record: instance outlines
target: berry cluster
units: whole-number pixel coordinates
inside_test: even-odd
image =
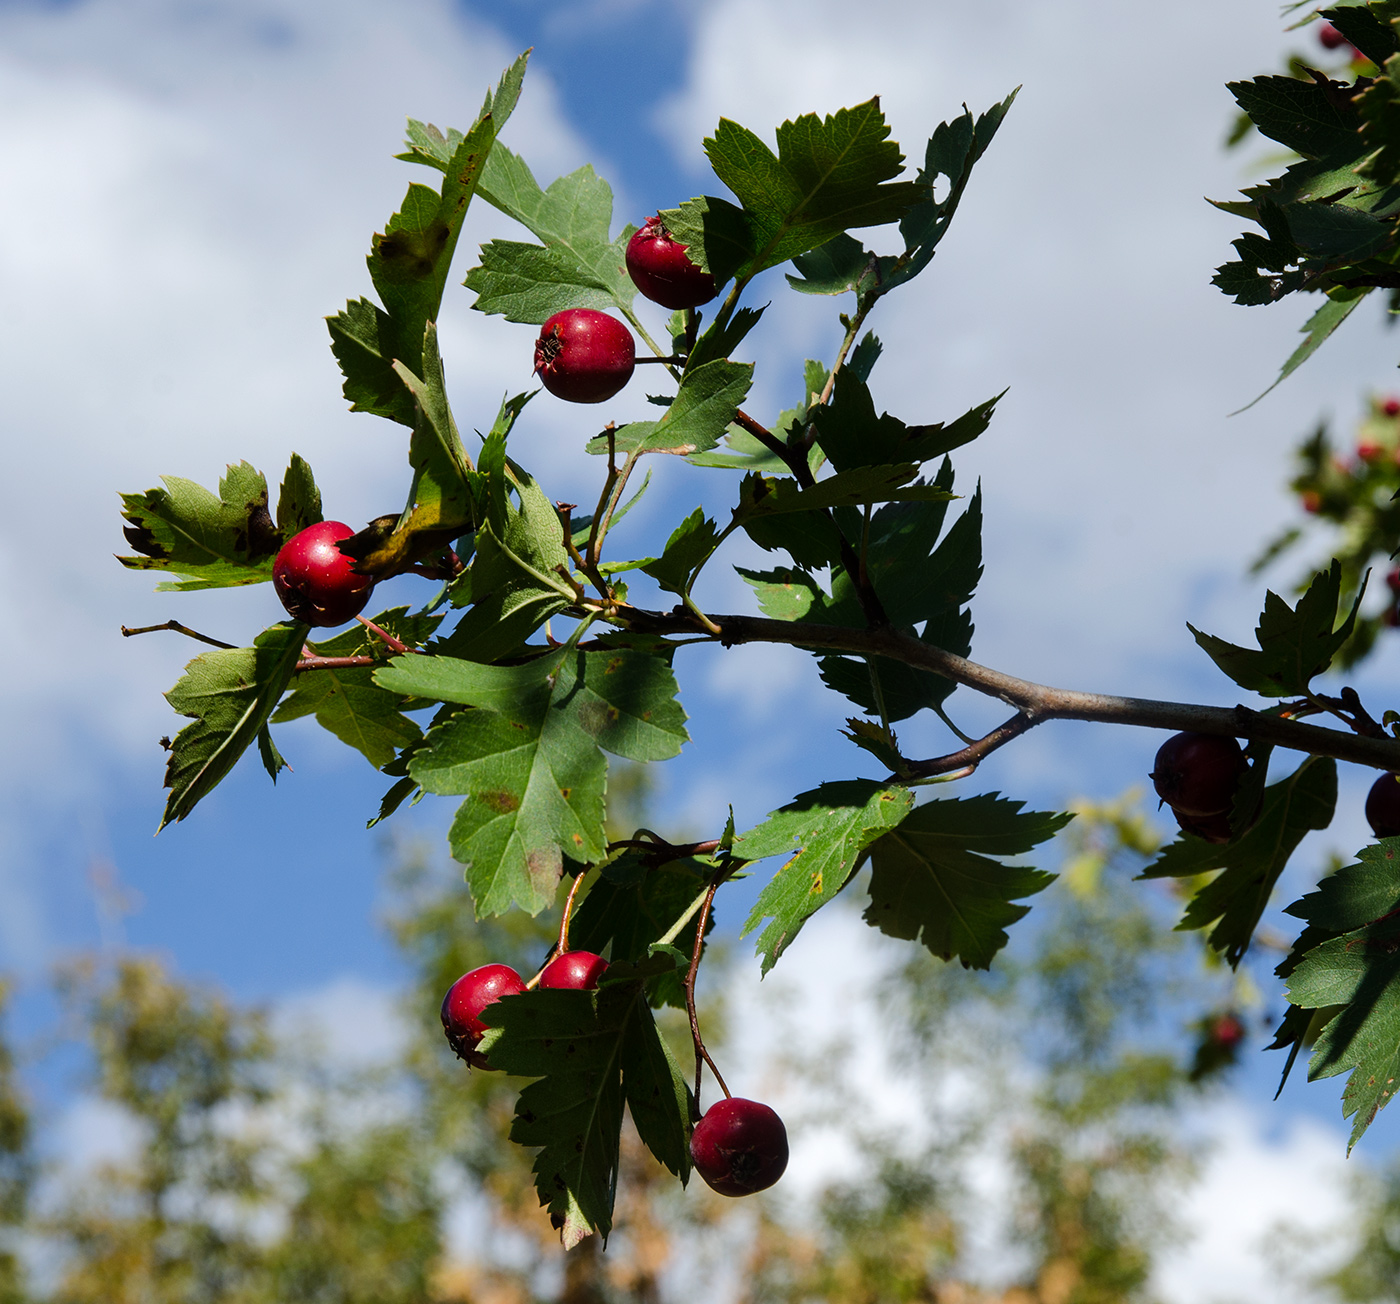
[[[696,1169],[709,1186],[721,1195],[742,1196],[772,1187],[785,1171],[789,1153],[785,1127],[777,1113],[764,1103],[728,1096],[714,1104],[693,1127],[689,1149]],[[544,967],[534,982],[528,985],[514,968],[504,964],[486,964],[463,975],[451,985],[443,1000],[440,1013],[445,1035],[454,1052],[474,1067],[489,1069],[493,1067],[477,1048],[488,1027],[481,1019],[484,1009],[504,997],[524,993],[533,984],[546,989],[595,990],[609,963],[593,952],[577,950],[560,953]]]
[[[549,393],[572,403],[599,403],[615,396],[630,380],[636,364],[635,343],[627,327],[603,311],[571,307],[546,319],[535,345],[534,370]],[[713,299],[718,290],[714,278],[689,259],[686,245],[675,242],[658,213],[631,237],[625,254],[628,273],[642,296],[672,310],[693,309]]]

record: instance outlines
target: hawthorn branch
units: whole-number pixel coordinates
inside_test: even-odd
[[[310,655],[299,660],[294,668],[294,673],[318,670],[343,669],[358,667],[385,664],[381,659],[366,655],[358,655],[339,657],[325,657]]]
[[[164,623],[150,626],[133,628],[123,625],[119,628],[124,638],[148,633],[165,631],[176,632],[219,649],[230,650],[235,649],[236,645],[222,641],[195,631],[172,619]]]
[[[720,631],[709,640],[728,646],[745,643],[766,642],[868,657],[879,656],[939,675],[982,694],[999,699],[1026,717],[1017,734],[1049,720],[1066,719],[1178,731],[1194,731],[1267,742],[1280,747],[1389,771],[1400,771],[1400,741],[1342,732],[1242,706],[1222,707],[1129,697],[1059,688],[1025,680],[929,645],[893,627],[858,628],[792,622],[745,615],[711,614],[708,619]],[[684,607],[665,613],[620,606],[607,613],[611,619],[641,633],[695,635],[702,632]],[[996,731],[969,747],[985,747],[985,755],[1010,740]],[[923,764],[936,765],[947,757]]]

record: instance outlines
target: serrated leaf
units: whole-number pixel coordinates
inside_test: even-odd
[[[187,664],[185,674],[165,696],[174,710],[195,720],[176,735],[167,764],[165,785],[170,791],[160,828],[182,819],[225,777],[266,726],[296,667],[309,628],[299,622],[274,625],[258,636],[252,648],[217,650],[202,654]]]
[[[445,172],[463,139],[463,132],[450,128],[445,134],[432,125],[410,118],[407,125],[406,152],[394,156],[399,160],[423,164]],[[511,115],[518,101],[531,50],[526,50],[503,73],[494,92],[488,91],[478,119],[491,116],[498,134]]]
[[[1240,686],[1268,697],[1289,697],[1307,693],[1311,680],[1328,669],[1334,657],[1351,635],[1364,590],[1363,584],[1346,619],[1336,625],[1342,578],[1340,562],[1334,559],[1328,570],[1317,573],[1294,609],[1272,591],[1268,591],[1256,631],[1259,651],[1243,648],[1188,626],[1196,640],[1218,666]]]
[[[744,248],[736,248],[730,231],[722,247],[711,247],[702,215],[683,205],[680,225],[663,215],[676,239],[690,246],[693,258],[722,281],[732,274],[742,279],[820,246],[839,232],[897,221],[921,199],[917,185],[892,180],[901,173],[903,160],[898,145],[892,141],[877,99],[823,118],[811,113],[785,122],[777,129],[777,155],[754,133],[725,118],[704,145],[715,173],[743,203]],[[737,253],[737,265],[725,266]]]
[[[276,517],[277,529],[282,538],[289,538],[304,529],[323,520],[322,500],[310,466],[300,455],[293,453],[280,487]]]
[[[1285,913],[1304,920],[1309,926],[1337,934],[1351,931],[1386,916],[1400,904],[1400,840],[1387,837],[1356,852],[1357,860],[1322,879],[1317,888],[1286,908]]]
[[[482,262],[468,274],[465,284],[477,292],[477,310],[501,314],[511,321],[539,324],[559,310],[574,307],[629,309],[637,291],[625,269],[625,248],[634,228],[628,227],[614,240],[610,234],[613,200],[610,186],[587,165],[541,189],[525,162],[504,147],[497,147],[489,158],[480,190],[483,198],[525,226],[541,241],[540,246],[511,241],[493,241],[482,248]]]
[[[715,448],[746,396],[752,381],[753,365],[716,360],[684,374],[675,398],[660,421],[630,423],[613,432],[613,446],[619,453],[663,453],[686,455]],[[587,452],[606,455],[609,448],[608,436],[598,435],[588,443]]]
[[[794,801],[772,813],[766,821],[735,839],[734,855],[748,861],[779,855],[790,856],[761,892],[742,931],[744,936],[770,919],[757,940],[756,950],[763,958],[762,971],[765,975],[796,937],[807,919],[840,892],[861,862],[870,843],[903,821],[913,805],[913,795],[906,787],[883,785],[872,780],[853,780],[826,784],[797,796]]]
[[[824,623],[827,618],[829,599],[814,576],[803,570],[783,568],[760,572],[736,566],[735,570],[754,590],[763,613],[773,619],[792,621],[808,621]]]
[[[562,1224],[561,1235],[567,1249],[595,1230],[605,1237],[610,1232],[619,1158],[619,1140],[624,1100],[645,1144],[662,1163],[684,1181],[688,1174],[689,1096],[677,1068],[661,1041],[639,977],[619,964],[597,991],[535,990],[494,1002],[482,1019],[493,1029],[481,1043],[493,1066],[513,1074],[540,1078],[521,1092],[510,1136],[518,1144],[541,1147],[533,1168],[541,1201]]]
[[[1244,955],[1274,887],[1294,850],[1308,832],[1329,826],[1336,804],[1336,764],[1329,758],[1311,757],[1292,774],[1265,789],[1262,811],[1252,828],[1228,844],[1217,845],[1183,833],[1143,871],[1142,878],[1190,877],[1216,870],[1222,871],[1193,896],[1178,927],[1187,930],[1214,927],[1207,941],[1235,967]]]
[[[877,466],[860,466],[836,473],[806,488],[790,477],[764,479],[761,493],[746,494],[747,501],[739,511],[741,521],[764,515],[825,510],[837,506],[854,506],[901,501],[946,502],[954,497],[949,491],[916,480],[917,466],[912,463]]]
[[[660,558],[651,561],[641,566],[642,570],[658,582],[663,589],[680,594],[688,592],[690,581],[694,573],[712,554],[718,542],[718,536],[714,522],[705,516],[703,509],[697,508],[671,534]]]
[[[349,302],[342,312],[327,319],[335,355],[344,376],[343,392],[353,409],[383,416],[414,427],[417,405],[395,365],[416,377],[425,374],[424,343],[427,326],[436,320],[463,220],[494,144],[498,125],[489,115],[481,118],[456,146],[443,167],[444,177],[441,193],[417,184],[410,186],[399,212],[391,218],[383,233],[374,236],[367,266],[382,307],[364,299]]]
[[[739,308],[730,318],[717,320],[700,335],[686,359],[686,371],[692,371],[710,361],[728,359],[733,351],[757,324],[766,309],[765,304],[763,308]]]
[[[876,416],[873,399],[867,386],[851,370],[843,369],[837,376],[830,404],[812,411],[817,425],[817,442],[837,472],[856,468],[908,463],[918,464],[945,454],[973,440],[987,428],[1001,394],[975,408],[948,425],[909,426],[887,414]]]
[[[687,737],[673,673],[662,658],[631,651],[582,652],[567,646],[523,665],[504,667],[480,665],[446,656],[401,656],[373,676],[380,687],[400,694],[474,707],[434,726],[409,762],[409,774],[428,792],[466,795],[449,834],[453,855],[464,864],[478,914],[500,913],[517,903],[533,914],[552,902],[565,855],[587,864],[601,859],[606,851],[603,826],[606,765],[601,749],[641,762],[676,756]]]
[[[271,579],[272,562],[284,539],[269,514],[266,478],[245,461],[229,467],[219,486],[218,497],[190,480],[163,476],[165,488],[123,495],[124,536],[140,556],[117,558],[127,568],[176,572],[185,578],[159,587],[175,589],[200,589],[260,583]]]
[[[956,955],[966,967],[986,968],[1007,940],[1005,928],[1027,914],[1029,907],[1013,904],[1044,889],[1056,876],[1027,867],[1006,865],[991,857],[1020,855],[1056,834],[1073,816],[1044,812],[1022,812],[1023,803],[987,794],[969,799],[934,800],[916,808],[898,828],[878,839],[870,848],[872,871],[866,921],[890,936],[920,941],[934,954],[950,960]]]
[[[1345,97],[1350,88],[1337,83],[1309,81],[1290,76],[1276,75],[1227,84],[1236,101],[1263,134],[1307,158],[1320,158],[1337,150],[1354,147],[1359,118],[1354,108]]]

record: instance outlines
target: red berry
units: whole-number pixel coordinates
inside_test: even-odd
[[[1386,399],[1382,406],[1382,410],[1386,416],[1393,417],[1400,415],[1400,398],[1392,396]]]
[[[1235,1047],[1243,1039],[1245,1032],[1244,1026],[1234,1014],[1224,1013],[1212,1020],[1209,1029],[1209,1035],[1212,1042],[1218,1046],[1227,1049]]]
[[[766,1105],[742,1098],[727,1098],[714,1104],[695,1127],[691,1137],[690,1150],[695,1167],[707,1184],[719,1194],[730,1196],[747,1195],[770,1187],[782,1176],[788,1161],[789,1151],[785,1127],[777,1113]]]
[[[489,1067],[474,1051],[487,1028],[480,1018],[481,1012],[488,1006],[504,996],[518,994],[527,990],[526,985],[514,969],[505,964],[487,964],[465,974],[453,983],[444,997],[441,1008],[441,1020],[449,1043],[458,1055],[481,1067]]]
[[[1400,836],[1400,782],[1393,773],[1386,772],[1380,775],[1370,789],[1365,804],[1365,815],[1377,838]]]
[[[1400,627],[1400,610],[1393,603],[1382,612],[1381,619],[1382,623],[1387,627],[1393,628]]]
[[[689,247],[674,240],[658,213],[631,237],[626,252],[626,264],[630,277],[645,297],[667,308],[688,309],[710,301],[717,294],[717,286],[713,276],[691,261],[686,251]]]
[[[535,346],[534,369],[549,392],[567,401],[583,403],[604,402],[620,391],[630,380],[635,366],[635,346],[632,335],[624,325],[606,313],[589,309],[568,309],[555,314],[544,323]]]
[[[1184,732],[1175,735],[1163,743],[1156,755],[1154,769],[1150,776],[1159,797],[1179,814],[1191,817],[1211,816],[1229,812],[1240,779],[1247,767],[1245,756],[1235,739],[1219,735]]]
[[[1319,27],[1317,35],[1320,43],[1325,49],[1336,50],[1349,43],[1347,39],[1332,23],[1324,22]]]
[[[1400,595],[1400,567],[1394,567],[1385,575],[1385,582],[1393,593]]]
[[[585,951],[571,951],[559,955],[543,969],[539,982],[541,988],[588,990],[596,988],[601,977],[608,967],[608,962],[598,955]]]
[[[1321,495],[1317,492],[1312,490],[1305,490],[1300,495],[1300,501],[1303,508],[1306,512],[1314,514],[1320,511],[1322,503]]]
[[[1380,456],[1383,451],[1382,446],[1374,440],[1368,439],[1358,441],[1356,452],[1359,459],[1364,462],[1369,462]]]
[[[323,521],[300,531],[281,547],[274,561],[272,578],[275,592],[293,619],[315,626],[336,626],[350,620],[365,607],[375,583],[373,577],[361,574],[354,569],[354,560],[336,545],[356,532],[338,521]]]

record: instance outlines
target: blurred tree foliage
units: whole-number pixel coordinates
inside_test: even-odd
[[[437,1020],[440,995],[459,973],[492,959],[534,971],[552,940],[521,912],[479,923],[454,871],[407,854],[393,873],[389,927],[410,969],[401,1055],[373,1068],[327,1054],[140,954],[71,965],[60,982],[72,1020],[90,1048],[90,1091],[132,1124],[126,1153],[92,1168],[50,1167],[28,1203],[33,1144],[8,1050],[0,1058],[0,1215],[21,1229],[36,1267],[26,1294],[13,1259],[0,1258],[2,1304],[286,1304],[585,1304],[733,1298],[747,1303],[939,1301],[943,1304],[1146,1304],[1155,1255],[1173,1236],[1170,1207],[1194,1171],[1177,1124],[1202,1079],[1230,1064],[1240,1041],[1217,1047],[1210,1072],[1198,1068],[1225,1013],[1258,1044],[1263,1018],[1234,974],[1202,965],[1199,943],[1159,926],[1173,900],[1127,881],[1155,850],[1157,835],[1134,802],[1080,809],[1051,918],[989,975],[879,948],[884,974],[814,1037],[790,976],[774,975],[766,1005],[780,1026],[768,1064],[745,1069],[795,1086],[781,1102],[799,1151],[839,1157],[824,1183],[730,1202],[696,1184],[677,1193],[634,1138],[625,1138],[617,1227],[604,1253],[590,1240],[564,1256],[537,1202],[524,1150],[504,1142],[520,1081],[468,1069],[449,1052]],[[1339,1300],[1386,1300],[1363,1285],[1394,1246],[1392,1217],[1329,1288]],[[852,1103],[885,1098],[884,1079],[919,1082],[918,1095],[892,1110]],[[711,1023],[723,1027],[723,950],[717,949],[710,986]],[[663,1031],[688,1044],[678,1011]]]

